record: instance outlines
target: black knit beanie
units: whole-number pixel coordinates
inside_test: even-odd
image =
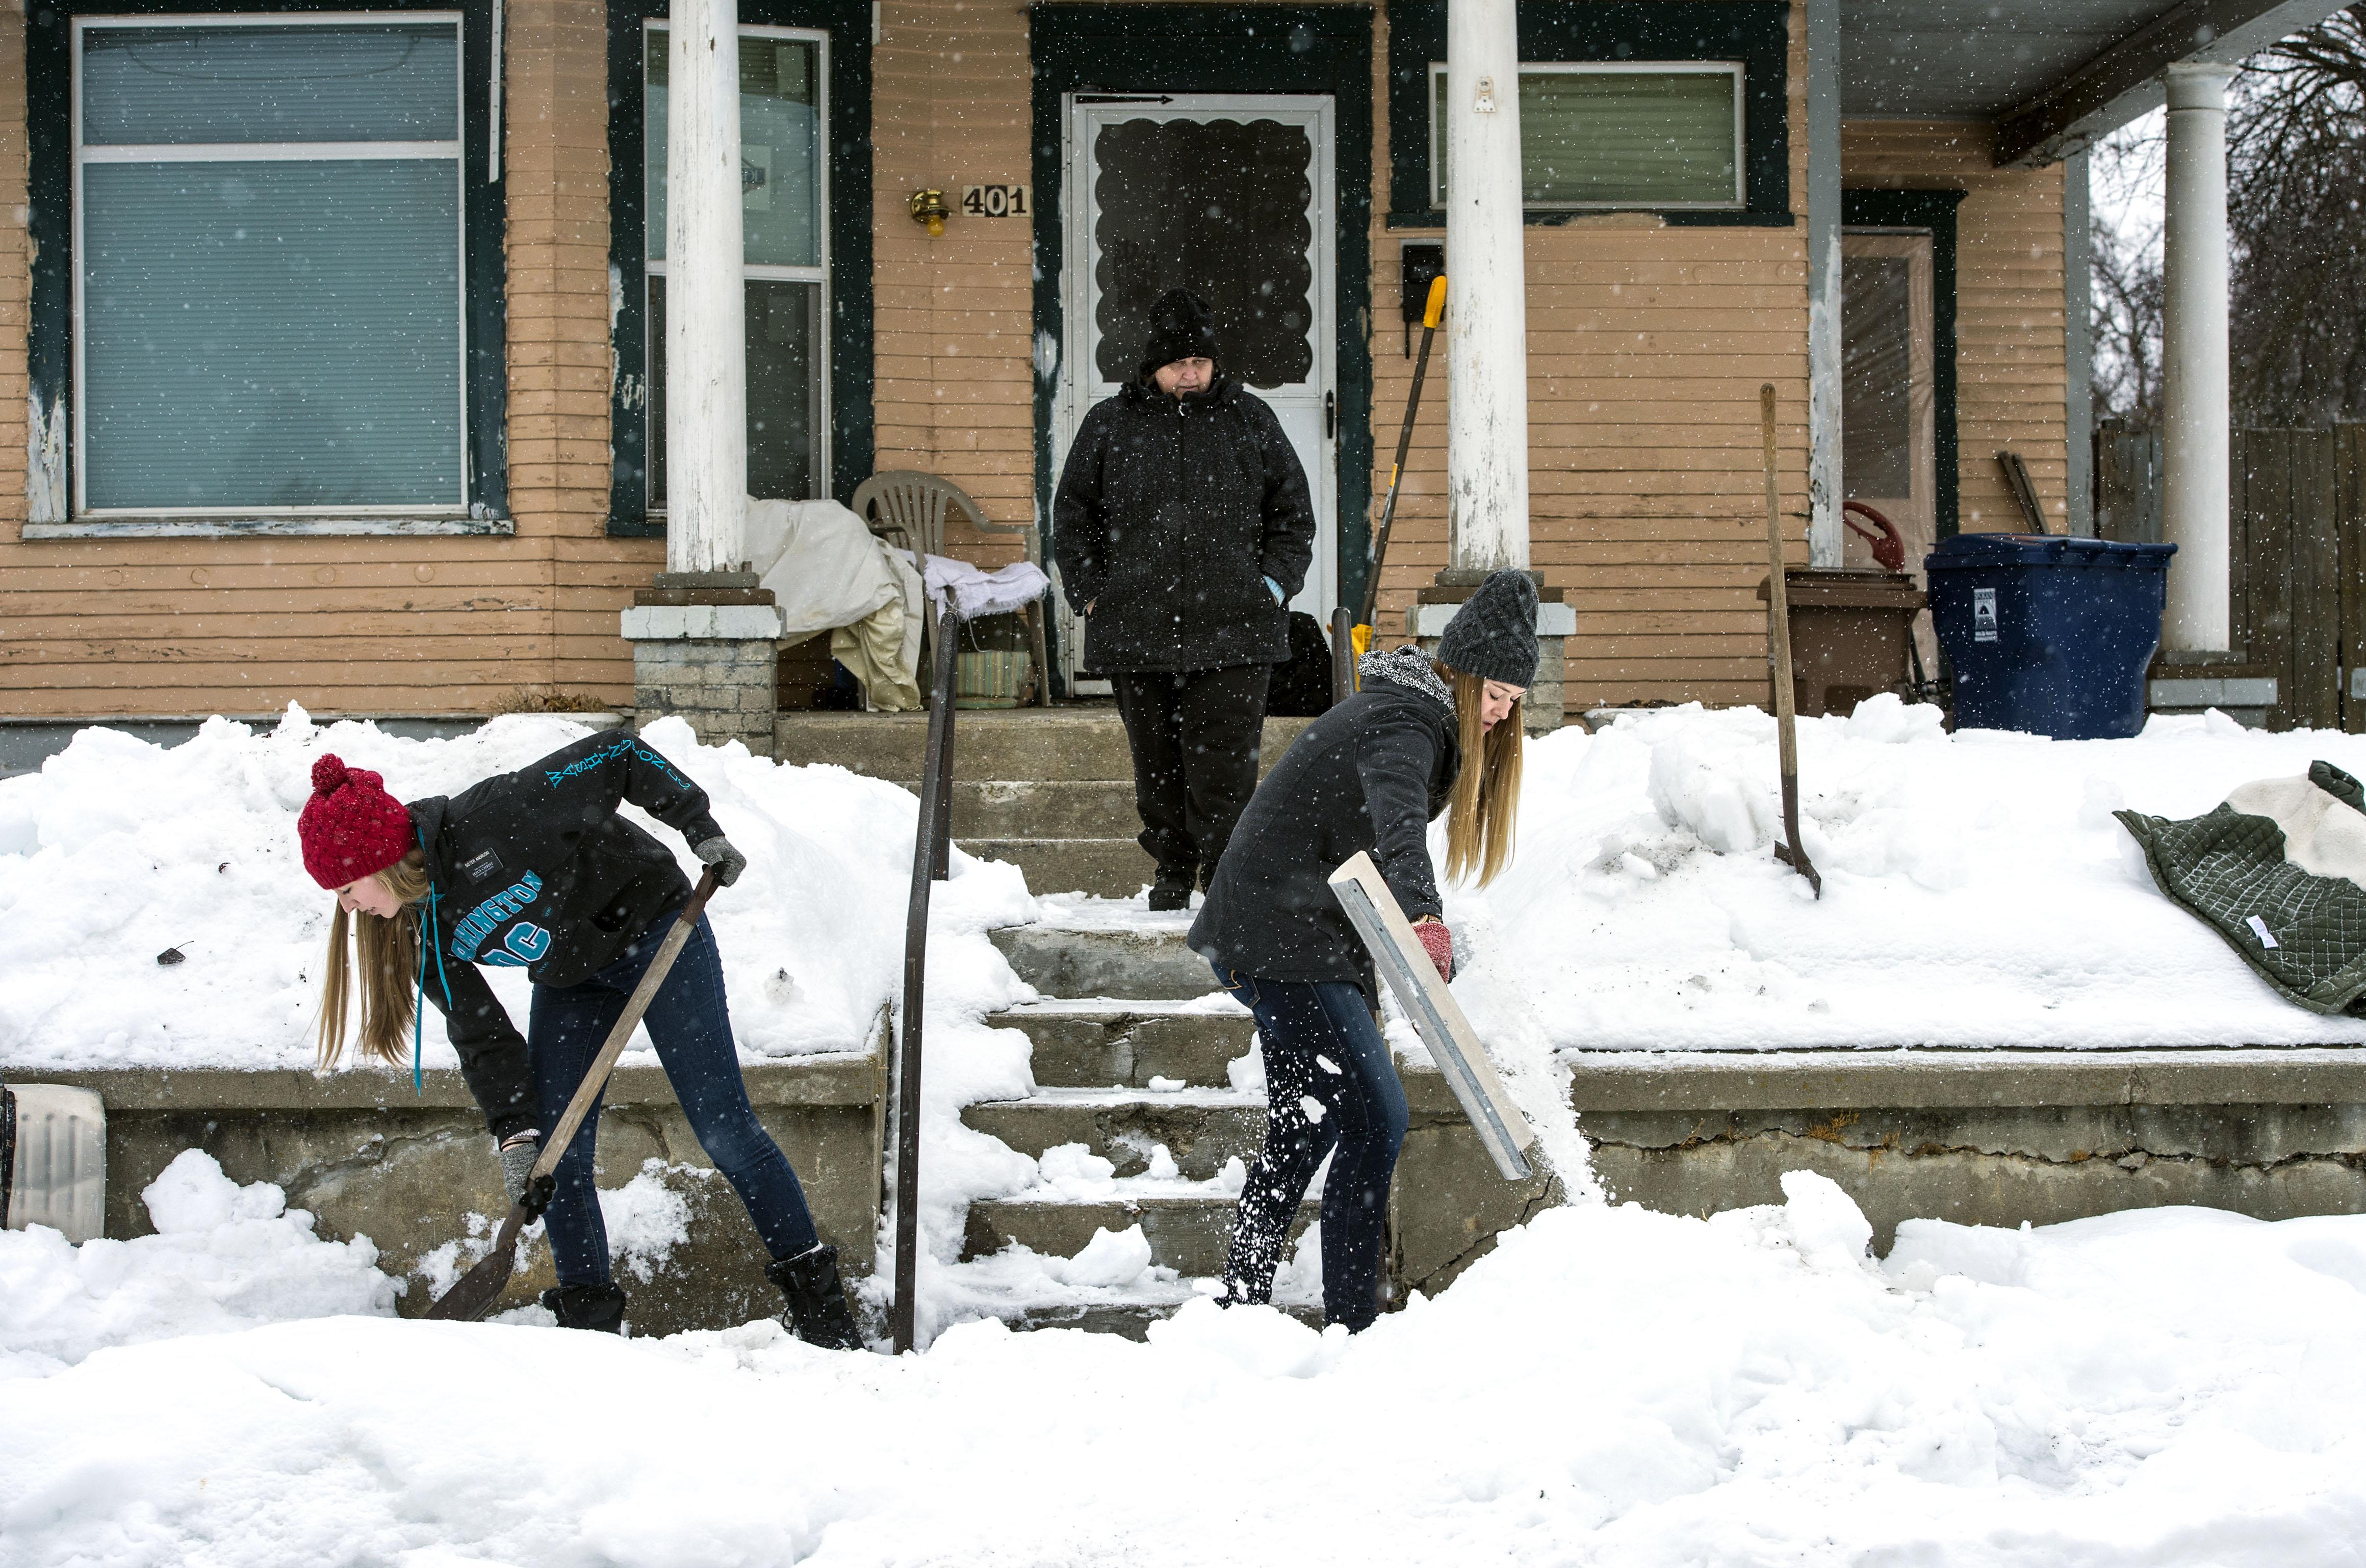
[[[1150,314],[1150,330],[1138,372],[1148,380],[1157,369],[1177,361],[1195,357],[1215,358],[1217,331],[1209,307],[1183,288],[1167,290],[1153,306]]]
[[[1535,586],[1524,572],[1506,569],[1492,574],[1449,622],[1440,640],[1436,657],[1452,669],[1524,688],[1532,685],[1540,658],[1537,630],[1538,597]]]

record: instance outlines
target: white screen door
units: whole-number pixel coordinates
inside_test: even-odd
[[[1335,314],[1333,100],[1327,96],[1185,95],[1146,98],[1071,95],[1067,105],[1065,330],[1053,436],[1054,480],[1084,414],[1136,375],[1152,303],[1167,289],[1185,286],[1209,303],[1216,319],[1221,368],[1243,381],[1273,409],[1306,471],[1317,524],[1313,564],[1293,606],[1324,620],[1337,600]],[[1081,648],[1080,630],[1070,624],[1064,644],[1072,678]]]

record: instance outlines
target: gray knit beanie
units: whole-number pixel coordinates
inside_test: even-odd
[[[1493,573],[1450,620],[1437,646],[1437,660],[1455,670],[1523,688],[1532,685],[1540,657],[1537,632],[1538,597],[1536,588],[1525,572],[1507,569]]]

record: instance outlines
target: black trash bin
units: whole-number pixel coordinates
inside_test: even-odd
[[[1968,532],[1943,541],[1925,561],[1933,628],[1952,664],[1955,725],[2020,731],[2067,739],[2127,738],[2138,734],[2145,722],[2145,674],[2159,640],[2168,564],[2177,546],[2047,536]]]

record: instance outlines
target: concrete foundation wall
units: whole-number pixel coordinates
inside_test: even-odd
[[[2169,1205],[2212,1206],[2264,1219],[2366,1212],[2366,1052],[2345,1049],[2230,1049],[2175,1051],[2013,1052],[1574,1053],[1571,1093],[1600,1184],[1612,1201],[1693,1215],[1783,1201],[1782,1173],[1811,1170],[1842,1185],[1873,1222],[1875,1250],[1886,1253],[1901,1221],[1922,1216],[1983,1226],[2044,1225],[2129,1209]],[[1412,1121],[1392,1196],[1392,1277],[1402,1289],[1440,1289],[1549,1199],[1545,1182],[1506,1183],[1496,1173],[1436,1073],[1406,1074]]]
[[[2366,1211],[2366,1050],[2227,1049],[2147,1052],[1587,1053],[1572,1058],[1571,1096],[1610,1199],[1690,1215],[1781,1201],[1780,1175],[1803,1168],[1831,1177],[1863,1207],[1885,1252],[1900,1221],[1919,1216],[2009,1227],[2174,1204],[2216,1207],[2268,1219]],[[416,1315],[431,1296],[420,1260],[504,1210],[484,1128],[455,1071],[429,1073],[422,1096],[399,1073],[117,1071],[39,1075],[99,1090],[108,1107],[108,1236],[139,1236],[150,1228],[139,1193],[184,1148],[206,1148],[237,1182],[276,1182],[328,1238],[370,1237],[387,1271],[412,1282],[400,1310]],[[764,1253],[735,1196],[707,1165],[656,1067],[619,1071],[600,1126],[600,1184],[621,1187],[654,1158],[690,1205],[689,1238],[644,1279],[620,1267],[639,1333],[724,1327],[779,1310],[760,1274]],[[1396,1292],[1436,1294],[1558,1195],[1550,1171],[1514,1183],[1499,1177],[1436,1073],[1405,1074],[1411,1118],[1391,1197],[1390,1274]],[[839,1246],[851,1278],[869,1271],[880,1199],[884,1048],[749,1067],[751,1098],[800,1174],[824,1238]],[[503,1305],[522,1305],[552,1281],[546,1249],[535,1245]]]
[[[273,1182],[285,1190],[289,1206],[314,1213],[318,1235],[341,1240],[366,1235],[380,1250],[379,1267],[409,1283],[399,1310],[415,1316],[435,1294],[421,1260],[447,1243],[486,1234],[508,1209],[489,1137],[456,1070],[431,1071],[417,1096],[406,1074],[130,1070],[38,1074],[39,1081],[95,1088],[107,1106],[107,1236],[129,1238],[152,1230],[141,1193],[178,1153],[201,1148],[237,1182]],[[617,1267],[637,1333],[730,1326],[780,1311],[780,1295],[760,1276],[767,1255],[734,1192],[710,1166],[656,1066],[625,1066],[614,1075],[598,1126],[597,1182],[603,1190],[624,1186],[652,1159],[665,1165],[663,1180],[689,1204],[688,1238],[644,1279],[625,1261]],[[836,1054],[749,1066],[745,1074],[758,1115],[797,1170],[824,1240],[836,1244],[850,1279],[870,1271],[879,1201],[879,1107],[884,1103],[884,1056]],[[525,1304],[555,1281],[547,1248],[534,1242],[497,1311]],[[464,1268],[482,1253],[464,1246],[457,1260]]]

